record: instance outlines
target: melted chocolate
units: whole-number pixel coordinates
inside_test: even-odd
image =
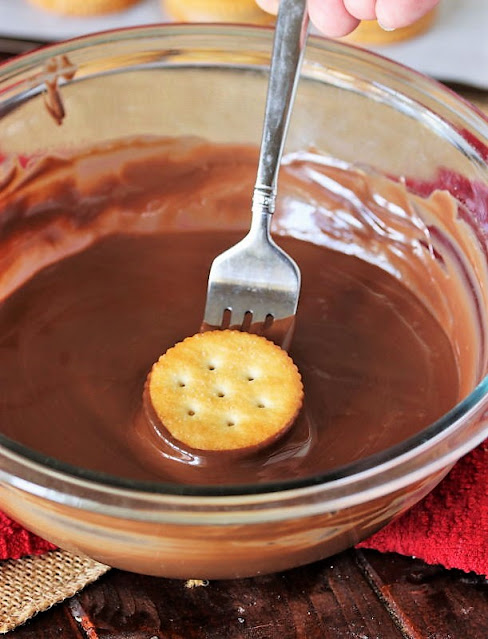
[[[417,433],[452,407],[471,383],[458,361],[455,329],[443,327],[422,299],[441,288],[442,269],[433,264],[427,270],[424,257],[405,261],[405,277],[392,274],[358,256],[358,245],[365,254],[366,241],[353,243],[358,224],[345,228],[346,210],[324,179],[312,181],[311,171],[325,172],[309,159],[291,159],[281,178],[283,196],[276,218],[277,240],[299,263],[304,278],[295,335],[290,352],[304,377],[305,405],[293,428],[274,447],[228,465],[225,458],[159,448],[138,418],[145,379],[155,359],[171,345],[200,329],[208,269],[214,257],[241,238],[249,217],[249,196],[254,173],[255,151],[194,143],[172,146],[166,141],[130,142],[38,164],[26,175],[13,172],[3,193],[4,279],[1,283],[6,298],[0,307],[0,420],[2,433],[40,452],[72,464],[125,477],[195,483],[248,483],[313,475],[380,451]],[[343,223],[342,247],[353,246],[348,255],[326,246]],[[329,232],[319,210],[334,208],[340,209]],[[28,246],[31,259],[23,262],[11,256]],[[423,283],[423,296],[412,294],[412,281]],[[343,182],[352,188],[353,174],[344,170]],[[430,285],[419,276],[422,267],[432,280]],[[333,168],[334,179],[339,184],[338,169]],[[475,352],[467,336],[468,352]]]
[[[437,323],[421,304],[388,274],[359,260],[296,240],[283,238],[281,244],[300,264],[303,276],[303,291],[291,354],[303,375],[306,397],[304,409],[290,433],[266,453],[222,467],[222,459],[199,457],[173,451],[174,462],[145,445],[145,438],[132,437],[133,419],[139,409],[146,375],[158,356],[177,341],[197,331],[204,303],[207,269],[214,256],[239,239],[236,233],[195,232],[106,238],[90,248],[44,270],[10,297],[0,309],[0,368],[3,372],[0,417],[4,433],[39,451],[77,465],[128,477],[176,480],[182,482],[210,483],[216,481],[244,482],[304,476],[343,464],[387,447],[415,433],[449,409],[458,398],[457,372],[451,346]]]

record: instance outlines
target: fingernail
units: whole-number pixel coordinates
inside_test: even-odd
[[[378,24],[382,30],[383,30],[387,32],[391,32],[397,30],[393,27],[388,27],[384,25],[378,19]]]

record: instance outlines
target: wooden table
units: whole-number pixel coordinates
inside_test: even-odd
[[[185,582],[144,576],[113,570],[72,598],[44,613],[6,636],[15,639],[409,639],[488,639],[488,579],[427,565],[420,561],[393,554],[383,555],[373,551],[350,550],[329,559],[284,573],[228,582],[218,581],[194,588],[186,588]],[[35,43],[11,43],[11,50],[0,40],[6,52],[0,58],[34,47]],[[486,93],[462,89],[463,95],[481,105],[488,104]]]
[[[393,555],[382,555],[376,552],[351,550],[329,559],[284,573],[234,581],[214,581],[205,586],[186,588],[185,582],[144,576],[113,570],[77,595],[37,617],[8,635],[15,639],[352,639],[488,639],[488,581],[483,578],[429,566],[420,561]]]

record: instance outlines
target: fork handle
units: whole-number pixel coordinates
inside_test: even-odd
[[[285,142],[291,112],[298,83],[300,69],[305,47],[308,30],[307,0],[281,0],[275,30],[266,104],[261,145],[256,182],[253,197],[253,217],[274,212],[279,168]]]

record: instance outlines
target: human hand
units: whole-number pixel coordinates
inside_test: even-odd
[[[361,20],[368,20],[377,19],[380,25],[386,30],[390,30],[406,26],[416,21],[438,4],[439,0],[308,0],[309,13],[311,21],[320,32],[329,37],[340,37],[351,33],[358,25]],[[256,0],[259,6],[270,13],[276,13],[279,5],[279,0]]]

